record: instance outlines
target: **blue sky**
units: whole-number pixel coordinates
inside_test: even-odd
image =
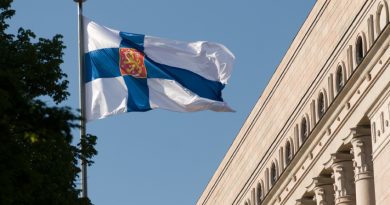
[[[88,169],[89,195],[94,204],[99,205],[113,204],[160,205],[194,205],[212,176],[271,77],[314,4],[315,0],[284,1],[280,0],[199,0],[195,1],[171,0],[124,1],[120,0],[100,1],[88,0],[84,5],[84,15],[103,25],[119,30],[185,41],[205,40],[222,43],[230,49],[236,56],[233,74],[223,93],[224,99],[237,113],[217,113],[209,111],[193,113],[180,113],[158,110],[142,113],[128,113],[92,122],[87,125],[87,131],[98,136],[97,149],[99,153],[95,159],[95,164]],[[10,32],[15,33],[18,27],[30,28],[39,36],[49,38],[58,33],[63,35],[66,47],[62,68],[69,76],[71,97],[63,104],[78,109],[77,32],[77,8],[73,0],[61,1],[44,0],[26,1],[18,0],[12,4],[17,13],[11,21]],[[75,140],[78,141],[78,132],[75,130]]]

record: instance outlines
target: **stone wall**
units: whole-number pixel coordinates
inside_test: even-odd
[[[373,126],[371,121],[377,121],[378,116],[373,111],[369,117],[368,112],[382,95],[390,80],[385,74],[389,72],[389,17],[388,0],[365,1],[361,0],[318,0],[276,71],[270,82],[239,133],[218,169],[198,201],[197,205],[256,204],[285,204],[306,203],[313,203],[313,197],[323,197],[314,184],[313,178],[329,182],[329,176],[337,174],[333,168],[329,158],[350,152],[353,148],[351,129],[364,126]],[[374,174],[389,177],[386,173],[379,171],[390,151],[388,144],[384,143],[383,150],[374,160]],[[375,189],[384,191],[384,197],[376,199],[383,204],[390,198],[384,187],[375,183]],[[348,154],[350,162],[357,159],[353,154]],[[376,146],[374,142],[373,147],[375,154]],[[329,161],[329,166],[322,165]],[[389,165],[384,169],[389,171]],[[390,139],[388,135],[384,139]]]

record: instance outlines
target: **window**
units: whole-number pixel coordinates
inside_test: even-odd
[[[285,158],[286,166],[290,163],[293,157],[293,152],[290,141],[287,141],[285,148]]]
[[[325,104],[325,98],[323,92],[321,92],[318,97],[318,104],[317,102],[318,107],[317,105],[319,119],[321,119],[324,114],[326,109]]]
[[[274,185],[277,180],[277,171],[275,163],[272,163],[271,168],[271,185]]]
[[[343,67],[342,69],[341,65],[339,65],[336,72],[336,89],[338,93],[344,85],[343,72]]]
[[[258,183],[257,187],[256,194],[257,205],[260,205],[262,200],[262,192],[261,183]]]
[[[364,56],[363,44],[363,41],[361,36],[359,36],[356,42],[356,62],[358,66],[362,61]]]
[[[302,142],[307,138],[309,133],[308,126],[306,118],[303,118],[301,124],[301,138]]]
[[[381,34],[381,33],[388,23],[389,21],[388,5],[387,4],[384,0],[383,2],[381,2],[377,9],[376,16],[376,30],[377,35]]]

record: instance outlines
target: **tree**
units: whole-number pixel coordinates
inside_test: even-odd
[[[72,129],[77,128],[80,117],[72,112],[71,108],[58,106],[70,95],[67,91],[68,83],[66,74],[62,72],[60,65],[63,61],[62,59],[64,47],[61,35],[56,35],[51,39],[37,38],[32,31],[20,28],[17,35],[7,34],[6,30],[9,25],[5,22],[16,12],[10,8],[12,0],[0,0],[0,7],[0,152],[0,205],[22,205],[27,204],[31,205],[54,204],[63,205],[78,204],[91,204],[89,199],[79,199],[80,190],[76,187],[77,177],[80,170],[77,165],[80,158],[86,159],[89,165],[92,163],[91,158],[98,153],[94,148],[96,137],[88,134],[82,142],[83,150],[76,146],[72,145]],[[51,107],[42,101],[43,97],[51,99],[56,105]]]

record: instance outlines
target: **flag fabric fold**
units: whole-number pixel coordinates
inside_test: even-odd
[[[219,112],[229,112],[233,111],[222,98],[222,91],[231,75],[234,56],[226,47],[220,44],[202,41],[192,42],[184,42],[118,31],[99,25],[84,16],[84,51],[85,85],[86,119],[89,121],[120,113],[136,111],[146,111],[158,108],[182,112],[190,112],[204,110],[211,110]]]

